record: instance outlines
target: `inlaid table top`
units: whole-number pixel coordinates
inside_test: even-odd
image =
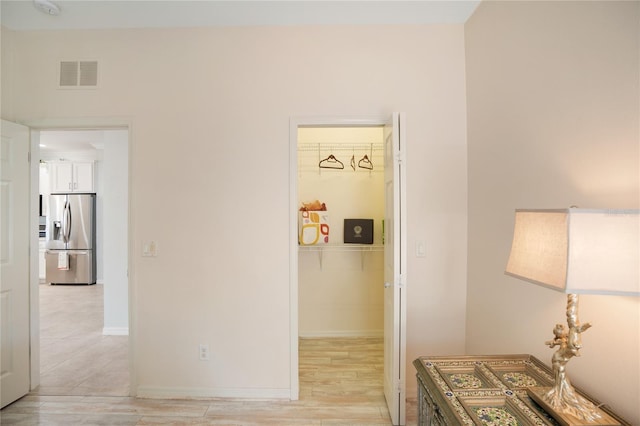
[[[450,424],[473,425],[527,425],[552,426],[560,424],[532,399],[527,394],[527,387],[551,387],[554,381],[551,369],[532,355],[486,355],[480,356],[432,357],[426,356],[418,358],[413,363],[417,371],[418,383],[423,385],[442,415]],[[628,424],[605,407],[601,407],[624,426]],[[594,399],[580,392],[585,397],[598,404]]]

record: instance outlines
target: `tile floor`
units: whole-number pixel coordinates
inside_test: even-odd
[[[299,401],[222,399],[178,400],[141,399],[128,397],[127,338],[119,336],[102,336],[102,285],[85,287],[41,286],[42,302],[42,385],[38,390],[0,411],[0,425],[236,425],[240,426],[261,425],[351,425],[374,426],[391,424],[382,389],[383,350],[381,338],[300,339],[300,397]],[[407,404],[407,425],[416,425],[416,403]]]
[[[40,395],[80,395],[103,396],[129,396],[128,336],[106,336],[102,335],[103,321],[103,286],[99,284],[90,286],[56,285],[40,284],[41,377],[40,385],[36,392]]]

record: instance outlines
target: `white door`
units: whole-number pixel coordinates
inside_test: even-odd
[[[29,200],[30,193],[29,170],[29,129],[24,126],[2,120],[1,125],[0,162],[0,335],[1,344],[0,365],[0,404],[2,408],[29,392],[30,371],[29,296]]]
[[[405,148],[404,135],[402,131],[403,114],[394,113],[390,122],[385,126],[384,133],[385,157],[385,223],[384,276],[385,283],[384,298],[384,392],[393,425],[404,425],[406,421],[406,384],[405,380],[406,348],[406,233],[406,216],[405,201],[402,196],[405,192]]]

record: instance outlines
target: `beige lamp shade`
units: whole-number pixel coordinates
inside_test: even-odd
[[[566,293],[585,294],[607,294],[640,296],[640,210],[600,210],[571,208],[558,210],[516,210],[514,232],[512,246],[506,270],[507,274]]]

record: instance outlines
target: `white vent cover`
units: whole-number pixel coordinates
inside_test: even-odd
[[[84,87],[88,88],[93,87],[97,87],[98,79],[98,61],[60,61],[59,87],[64,88],[80,88]]]

